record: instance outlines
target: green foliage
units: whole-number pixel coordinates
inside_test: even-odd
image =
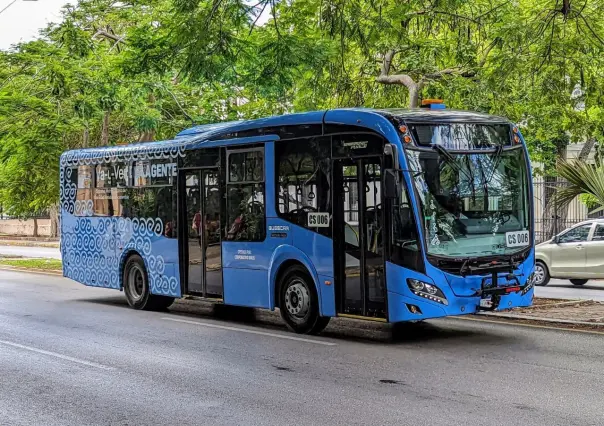
[[[35,270],[58,271],[62,271],[62,261],[54,259],[4,259],[0,258],[0,265],[16,268],[29,269]]]
[[[604,169],[599,165],[590,164],[584,161],[576,160],[560,160],[557,167],[559,175],[568,181],[569,185],[558,189],[555,194],[557,205],[562,207],[566,206],[577,197],[581,197],[581,201],[585,202],[588,207],[594,209],[591,213],[595,213],[604,210]]]
[[[63,23],[46,27],[40,40],[22,44],[0,55],[0,203],[13,214],[27,215],[57,203],[58,153],[70,148],[167,138],[193,124],[337,107],[404,107],[416,98],[441,97],[448,106],[503,115],[520,124],[533,160],[539,164],[535,173],[554,174],[557,157],[569,143],[604,138],[604,77],[604,9],[599,1],[519,0],[515,2],[479,0],[426,1],[368,0],[80,0],[77,5],[65,7]]]

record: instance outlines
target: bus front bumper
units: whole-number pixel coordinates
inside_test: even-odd
[[[528,306],[532,305],[534,283],[530,279],[524,286],[512,285],[481,289],[476,295],[468,296],[450,296],[446,305],[427,300],[422,300],[415,296],[388,292],[389,315],[389,322],[415,321],[433,318],[473,314],[483,311],[495,311]]]

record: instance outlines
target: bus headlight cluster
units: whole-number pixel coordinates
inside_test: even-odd
[[[414,279],[408,279],[407,282],[409,288],[415,295],[420,296],[435,302],[440,303],[444,305],[449,305],[445,295],[439,288],[432,284],[430,284]]]

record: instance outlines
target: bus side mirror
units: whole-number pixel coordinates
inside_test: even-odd
[[[392,169],[385,169],[384,174],[384,195],[386,199],[392,199],[397,198],[400,192],[399,190],[400,186],[399,175],[396,170]]]

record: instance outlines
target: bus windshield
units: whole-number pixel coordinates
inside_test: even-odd
[[[427,254],[459,258],[512,254],[529,246],[528,233],[530,220],[529,207],[527,165],[523,147],[500,148],[486,152],[455,153],[440,147],[436,149],[407,149],[410,168],[419,197],[424,224]]]

